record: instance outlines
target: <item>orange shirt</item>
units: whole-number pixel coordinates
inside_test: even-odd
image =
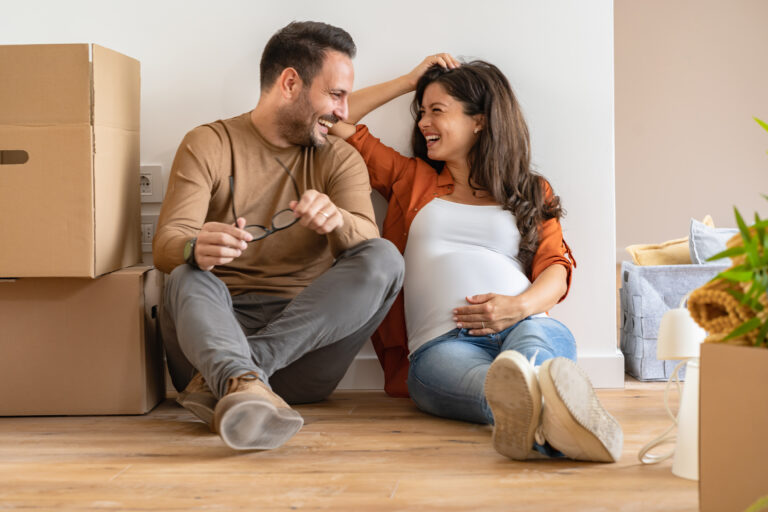
[[[355,133],[346,140],[360,152],[368,168],[372,187],[388,201],[388,209],[383,225],[383,237],[394,243],[400,252],[404,253],[410,226],[419,210],[436,197],[452,193],[454,182],[449,172],[440,173],[420,159],[405,157],[382,143],[370,133],[365,125],[358,125]],[[408,351],[403,295],[401,291],[388,314],[372,337],[373,345],[384,371],[385,379],[385,390],[389,395],[407,397]],[[531,275],[527,276],[533,282],[544,269],[554,264],[561,264],[566,268],[568,289],[570,288],[572,268],[575,264],[570,249],[563,239],[559,221],[553,218],[546,221],[541,225],[539,233],[539,246],[533,258]],[[546,187],[547,198],[554,193],[547,182]],[[568,294],[567,289],[560,301]]]

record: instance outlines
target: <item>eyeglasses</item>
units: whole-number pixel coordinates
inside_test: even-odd
[[[295,216],[293,210],[287,208],[277,212],[272,216],[270,228],[260,225],[246,225],[243,229],[252,235],[253,238],[251,242],[262,240],[268,236],[282,230],[287,229],[300,220]],[[299,189],[296,181],[286,166],[276,156],[275,159],[284,171],[291,178],[294,189],[296,193],[297,200],[300,199]],[[234,180],[234,175],[229,176],[231,196],[232,212],[236,221],[239,218],[235,211]]]

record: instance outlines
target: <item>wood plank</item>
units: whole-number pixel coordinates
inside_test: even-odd
[[[147,416],[24,418],[0,418],[0,509],[63,510],[101,509],[128,510],[372,510],[514,510],[697,511],[697,484],[671,475],[671,460],[655,466],[642,466],[635,457],[640,447],[667,427],[663,404],[663,384],[628,381],[625,390],[601,390],[597,394],[625,427],[624,457],[617,464],[597,464],[559,460],[515,462],[498,455],[490,445],[490,427],[440,419],[419,412],[409,400],[388,398],[381,392],[342,391],[323,403],[297,407],[307,421],[303,430],[282,448],[263,452],[232,452],[189,413],[168,400]]]

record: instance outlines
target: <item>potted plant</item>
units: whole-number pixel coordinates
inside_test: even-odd
[[[699,477],[700,511],[717,512],[724,510],[744,510],[751,505],[758,506],[768,490],[768,444],[765,440],[765,433],[768,428],[768,410],[765,392],[768,386],[768,322],[768,221],[755,214],[754,223],[748,226],[738,210],[734,208],[739,233],[728,242],[726,250],[709,259],[732,258],[732,266],[692,293],[688,305],[692,316],[709,333],[701,348],[700,366]],[[767,132],[768,123],[755,119]]]
[[[693,317],[709,334],[706,341],[713,342],[732,342],[768,347],[768,219],[761,219],[756,211],[754,225],[748,226],[737,208],[733,208],[740,233],[728,242],[727,249],[709,258],[709,261],[732,258],[733,265],[713,278],[708,284],[694,291],[689,302],[689,308]],[[756,118],[754,119],[768,132],[768,124]],[[768,200],[768,195],[763,194],[764,199]]]

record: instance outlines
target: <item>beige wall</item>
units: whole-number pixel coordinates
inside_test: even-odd
[[[768,216],[768,204],[759,194],[768,192],[768,134],[751,119],[754,115],[768,122],[768,0],[616,0],[614,5],[615,23],[615,101],[617,248],[634,243],[656,242],[687,235],[689,219],[711,213],[717,226],[736,226],[731,208],[735,204],[743,214]]]

